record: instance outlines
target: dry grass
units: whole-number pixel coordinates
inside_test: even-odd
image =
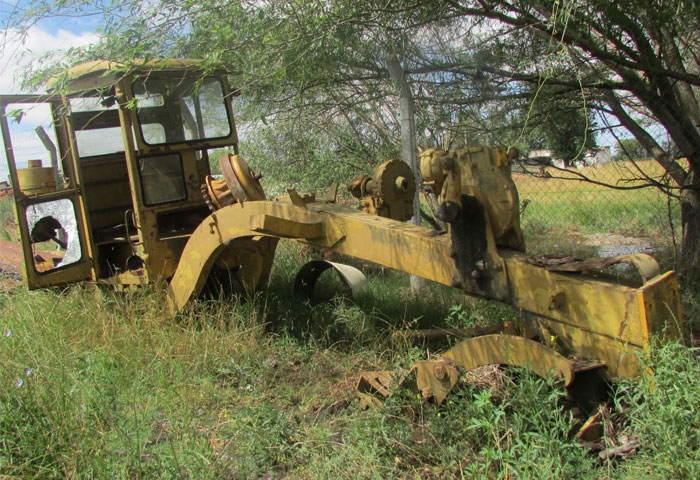
[[[663,182],[665,175],[664,169],[656,162],[652,160],[643,160],[635,162],[610,162],[603,165],[585,167],[569,171],[550,167],[544,168],[545,176],[539,175],[538,170],[532,169],[530,174],[515,173],[513,176],[521,194],[526,194],[539,191],[556,192],[583,191],[608,191],[609,187],[592,183],[597,182],[615,187],[629,188],[645,184],[650,181]],[[585,182],[587,178],[590,182]]]

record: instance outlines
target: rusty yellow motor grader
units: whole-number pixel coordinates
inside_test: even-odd
[[[627,377],[639,374],[641,357],[657,335],[681,336],[679,290],[674,272],[661,272],[655,259],[643,254],[582,261],[560,256],[527,256],[520,227],[518,194],[510,174],[511,159],[505,149],[480,147],[448,152],[433,148],[420,154],[422,183],[438,195],[438,218],[448,226],[445,232],[405,223],[413,215],[412,201],[417,188],[413,172],[402,161],[390,160],[349,186],[361,207],[349,207],[337,202],[337,185],[320,196],[289,190],[286,196],[268,201],[255,173],[240,156],[231,103],[233,92],[223,71],[208,71],[196,60],[168,60],[129,65],[93,61],[73,68],[53,80],[48,95],[6,95],[0,97],[0,121],[23,248],[26,284],[31,289],[83,281],[129,286],[166,281],[171,312],[176,313],[201,293],[211,276],[224,274],[245,290],[265,286],[279,239],[288,239],[369,261],[460,289],[466,294],[504,302],[519,312],[522,323],[501,332],[466,339],[435,360],[420,362],[413,370],[422,395],[440,402],[458,381],[461,371],[492,363],[523,366],[569,385],[580,372],[603,368],[610,377]],[[352,287],[362,275],[353,268],[320,260],[302,268],[295,285],[297,293],[310,294],[321,271],[334,267]],[[610,280],[600,272],[616,263],[627,263],[639,272],[639,285],[624,285]],[[362,376],[360,390],[388,394],[389,374],[377,372]],[[211,175],[209,157],[218,157],[223,179]]]

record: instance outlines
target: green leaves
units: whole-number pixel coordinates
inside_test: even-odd
[[[7,110],[6,116],[13,122],[19,124],[23,118],[25,114],[25,112],[21,109],[13,109],[8,111]]]

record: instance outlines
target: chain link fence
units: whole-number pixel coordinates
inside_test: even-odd
[[[513,177],[518,188],[521,202],[521,220],[529,251],[533,253],[569,253],[590,256],[611,256],[629,253],[645,252],[674,259],[677,255],[677,245],[680,240],[680,206],[676,197],[663,192],[659,185],[668,185],[669,180],[663,168],[643,151],[633,139],[622,139],[612,128],[600,132],[597,138],[599,148],[581,154],[577,160],[568,164],[547,151],[530,151],[513,166]],[[662,127],[656,134],[664,133]]]

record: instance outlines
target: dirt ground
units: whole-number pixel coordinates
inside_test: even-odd
[[[6,240],[0,240],[0,283],[3,287],[10,288],[15,286],[21,282],[22,274],[22,268],[23,258],[21,244]]]
[[[0,239],[0,286],[6,289],[15,287],[23,282],[23,257],[22,246],[19,240],[18,231],[15,222],[9,218],[2,224],[2,235]],[[56,251],[45,251],[35,252],[34,262],[36,267],[40,272],[54,267],[56,259],[62,258],[62,254]]]

